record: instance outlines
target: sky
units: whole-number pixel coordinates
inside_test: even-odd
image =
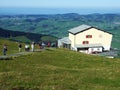
[[[120,8],[120,0],[0,0],[0,7],[26,7],[30,8],[28,7],[34,8],[32,7],[37,8],[35,7],[40,8],[38,7],[42,8],[40,7],[45,8],[82,8],[80,7],[85,8],[91,7],[96,8],[94,7],[102,8],[100,7],[105,8]]]

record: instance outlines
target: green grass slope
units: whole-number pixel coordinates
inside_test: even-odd
[[[9,40],[21,42],[29,43],[33,42],[31,40],[24,36],[18,36],[14,37],[10,37]]]
[[[8,49],[7,54],[19,53],[18,52],[18,43],[16,42],[10,41],[6,39],[2,38],[0,38],[0,55],[3,55],[3,45],[6,44]]]
[[[120,72],[120,59],[110,59],[103,57],[96,56],[83,54],[78,52],[71,51],[63,49],[48,49],[41,52],[36,52],[33,54],[16,58],[14,60],[4,61],[0,61],[0,89],[3,90],[52,90],[119,90],[120,88],[120,76],[119,78]]]

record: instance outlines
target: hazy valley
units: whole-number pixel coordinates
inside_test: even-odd
[[[112,46],[118,48],[120,43],[120,39],[119,41],[120,35],[120,14],[95,14],[81,15],[75,13],[71,13],[67,14],[63,14],[47,15],[1,15],[0,18],[0,27],[4,29],[15,31],[25,32],[30,33],[42,34],[54,36],[58,38],[64,37],[69,35],[67,31],[72,28],[78,26],[82,24],[85,24],[93,26],[109,32],[110,32],[114,34]]]

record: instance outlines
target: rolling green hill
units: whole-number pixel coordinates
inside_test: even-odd
[[[82,24],[86,24],[94,26],[107,31],[115,31],[120,30],[120,15],[118,14],[97,14],[81,15],[73,13],[68,13],[70,14],[64,14],[48,15],[15,15],[11,16],[7,15],[8,16],[0,16],[0,26],[5,29],[17,31],[28,32],[43,34],[48,34],[59,37],[62,37],[67,35],[67,30],[68,30],[74,27],[78,26]]]
[[[89,55],[84,54],[77,52],[71,51],[64,49],[47,49],[41,52],[35,52],[34,54],[18,57],[13,60],[5,61],[0,61],[0,89],[3,90],[119,90],[120,88],[120,76],[119,78],[120,72],[120,59],[109,59],[104,57]]]
[[[0,37],[9,39],[10,40],[20,42],[31,43],[32,41],[37,42],[41,41],[45,42],[49,41],[50,42],[55,42],[57,39],[57,37],[49,35],[39,34],[25,32],[15,31],[7,30],[0,28]]]
[[[112,47],[119,48],[120,42],[120,38],[119,40],[120,34],[120,14],[97,14],[81,15],[73,13],[68,13],[70,14],[65,14],[47,15],[10,15],[6,15],[0,16],[0,27],[6,29],[16,31],[26,32],[33,33],[42,34],[51,35],[59,38],[63,37],[68,36],[68,30],[74,27],[78,26],[82,24],[85,24],[93,26],[99,28],[103,30],[108,31],[114,34],[113,40]],[[37,39],[39,39],[38,37]]]

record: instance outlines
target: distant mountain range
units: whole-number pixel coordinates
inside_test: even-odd
[[[85,14],[83,15],[88,14],[98,13],[102,14],[111,13],[115,13],[119,14],[120,12],[120,8],[22,8],[16,7],[18,8],[14,7],[13,8],[9,7],[0,7],[0,15],[20,15],[21,14],[26,15],[30,14],[34,15],[43,14],[58,14],[73,13],[78,13],[82,15]]]

